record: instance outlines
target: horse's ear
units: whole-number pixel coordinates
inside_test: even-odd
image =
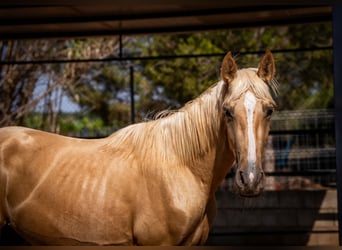
[[[221,69],[221,78],[222,78],[224,82],[229,83],[235,78],[237,70],[238,70],[237,64],[236,64],[231,52],[228,52],[224,58],[222,62]]]
[[[257,74],[262,80],[268,83],[269,82],[274,78],[275,72],[275,64],[273,56],[270,50],[267,50],[266,53],[262,59],[259,66]]]

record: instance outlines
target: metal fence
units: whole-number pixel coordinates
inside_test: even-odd
[[[334,116],[334,110],[311,110],[277,111],[272,119],[270,135],[265,152],[265,156],[264,169],[267,176],[266,189],[271,190],[316,188],[336,187],[336,159],[335,139]],[[225,188],[231,189],[233,184],[232,176],[234,176],[234,171],[229,174],[227,179],[223,186]]]

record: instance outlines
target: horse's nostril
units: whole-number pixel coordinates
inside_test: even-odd
[[[243,175],[243,171],[239,171],[240,179],[242,184],[245,185],[245,181]]]

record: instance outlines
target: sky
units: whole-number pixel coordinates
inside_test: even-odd
[[[61,101],[60,106],[61,104],[61,112],[64,113],[72,113],[81,111],[79,105],[75,103],[64,93],[63,92],[61,87],[57,87],[52,91],[50,100],[54,101],[53,106],[54,110],[58,110],[59,101]],[[46,78],[42,77],[43,78],[39,79],[33,94],[33,99],[36,99],[44,93],[48,87],[46,83]],[[36,113],[37,112],[44,112],[45,102],[46,102],[46,98],[42,98],[38,103],[35,108]]]

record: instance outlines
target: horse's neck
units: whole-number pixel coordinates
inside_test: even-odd
[[[135,124],[119,131],[110,137],[110,145],[115,148],[119,148],[121,157],[125,157],[129,158],[136,157],[141,169],[154,174],[166,174],[175,168],[182,167],[188,167],[197,179],[208,186],[208,191],[212,192],[222,180],[234,161],[232,153],[228,146],[227,133],[224,118],[221,109],[222,82],[217,85],[177,112],[164,118],[146,123]]]
[[[226,175],[230,170],[235,160],[233,152],[228,143],[227,132],[223,123],[217,130],[217,140],[213,143],[211,145],[210,149],[206,151],[198,154],[198,158],[189,167],[196,177],[197,176],[204,183],[208,185],[208,192],[212,196],[224,179]]]
[[[180,136],[177,139],[180,145],[187,145],[188,149],[178,151],[185,154],[179,156],[186,160],[186,164],[197,177],[210,186],[210,193],[214,192],[222,181],[234,162],[233,151],[229,148],[226,128],[221,109],[222,104],[220,103],[222,88],[222,83],[218,83],[215,87],[195,100],[190,106],[184,108],[184,114],[177,114],[182,116],[183,122],[187,126],[180,126],[180,133],[176,133]]]

